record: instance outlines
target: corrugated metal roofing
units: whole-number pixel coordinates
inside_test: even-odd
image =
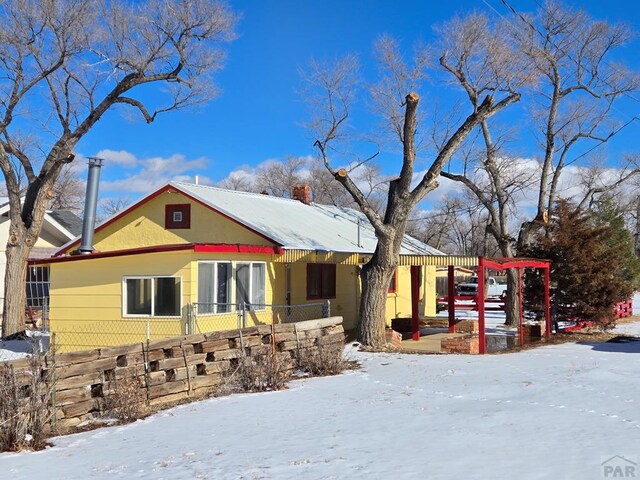
[[[309,250],[371,254],[375,249],[377,241],[373,229],[365,216],[360,212],[349,208],[315,204],[306,205],[300,201],[252,193],[227,190],[208,186],[177,182],[170,182],[173,187],[182,191],[276,242],[286,249]],[[400,255],[445,255],[438,250],[427,245],[412,237],[405,235]],[[360,244],[358,244],[358,230],[360,230]]]

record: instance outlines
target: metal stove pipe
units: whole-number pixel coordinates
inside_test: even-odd
[[[78,249],[78,253],[83,254],[88,254],[93,252],[93,239],[96,217],[100,171],[103,163],[103,159],[95,157],[89,157],[89,165],[87,181],[85,205],[84,211],[81,244]]]

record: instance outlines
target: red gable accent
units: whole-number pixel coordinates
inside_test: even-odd
[[[204,202],[192,196],[180,189],[170,184],[168,184],[137,202],[130,207],[124,210],[98,227],[95,231],[97,232],[101,231],[134,210],[147,203],[162,194],[168,191],[176,191],[193,201],[203,206],[209,210],[241,226],[264,239],[276,245],[281,245],[276,241],[233,218],[223,213]],[[58,257],[67,253],[80,243],[80,238],[58,252],[53,257]],[[161,248],[162,246],[157,247]]]

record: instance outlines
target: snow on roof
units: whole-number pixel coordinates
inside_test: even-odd
[[[287,249],[315,250],[351,253],[373,253],[377,243],[374,231],[365,215],[353,209],[312,203],[308,206],[300,201],[259,194],[229,190],[180,182],[171,182],[172,186],[195,198],[235,220],[280,244]],[[399,254],[406,255],[444,255],[443,253],[406,234]],[[360,245],[358,245],[358,228],[360,232]]]

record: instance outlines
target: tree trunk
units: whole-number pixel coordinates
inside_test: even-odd
[[[505,325],[514,326],[518,324],[519,310],[518,287],[518,273],[517,269],[506,269],[507,285],[507,293],[505,301],[505,312],[506,316]]]
[[[5,338],[25,330],[26,291],[25,286],[26,282],[27,262],[31,248],[26,239],[26,235],[20,235],[12,234],[7,245],[6,253],[5,292],[2,327],[2,337]]]
[[[379,238],[378,245],[372,259],[362,268],[361,275],[362,289],[359,313],[358,332],[358,339],[361,344],[377,348],[384,346],[386,342],[385,337],[385,318],[388,289],[392,276],[397,264],[397,256],[394,252],[393,240],[386,238]]]

